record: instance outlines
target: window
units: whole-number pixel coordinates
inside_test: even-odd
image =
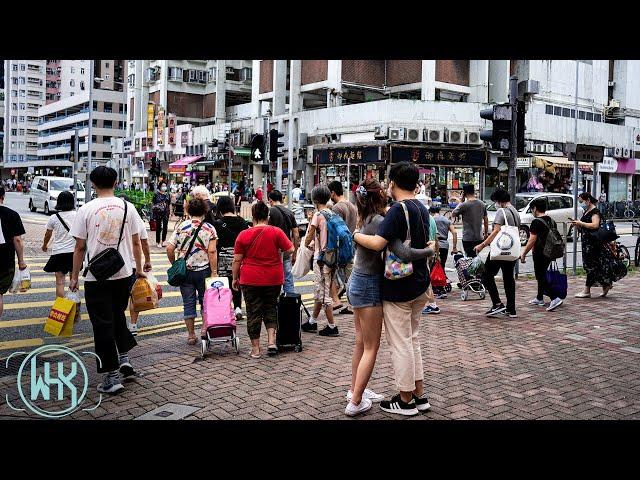
[[[562,196],[564,197],[559,197],[561,201],[562,208],[573,208],[573,198],[569,197],[566,197]]]
[[[576,109],[571,109],[571,118],[575,118],[576,111],[574,110]]]
[[[70,73],[73,74],[75,73],[75,69],[74,67],[70,67]]]
[[[19,96],[24,98],[26,96],[26,92],[24,90],[20,90]]]
[[[74,92],[70,92],[70,96],[74,96],[76,94]]]
[[[71,79],[69,83],[70,87],[75,87],[75,80],[73,79]]]
[[[103,143],[110,143],[111,139],[111,137],[109,136],[103,136]]]
[[[113,104],[109,102],[104,102],[104,107],[103,111],[107,113],[112,113],[113,108]]]
[[[18,130],[20,136],[21,135],[25,135],[25,129],[22,128]]]
[[[169,70],[169,79],[172,80],[182,80],[183,74],[183,69],[178,67],[170,67]]]
[[[24,64],[20,64],[20,71],[25,71],[26,69],[26,65]]]
[[[558,106],[554,106],[554,115],[561,116],[562,112],[562,108]]]
[[[17,97],[18,95],[18,91],[14,90],[11,91],[11,96],[13,97]]]
[[[110,78],[110,74],[105,74],[105,80],[109,80]]]
[[[40,179],[38,183],[37,188],[38,190],[47,191],[47,180],[45,179]]]
[[[131,87],[135,86],[135,74],[132,74],[128,76],[128,85]]]
[[[548,210],[557,210],[563,208],[563,202],[561,201],[561,197],[557,196],[551,196],[547,198],[548,202]]]
[[[18,119],[17,116],[13,115],[12,117],[11,115],[11,123],[17,123]]]
[[[80,81],[80,90],[85,90],[85,85],[84,81]]]
[[[109,62],[105,62],[105,68],[110,68],[110,66]]]
[[[582,120],[584,120],[586,115],[584,111],[579,111],[578,114],[578,118]]]
[[[594,119],[594,114],[591,112],[586,112],[586,120],[589,121],[593,121]]]
[[[569,117],[570,115],[570,110],[567,108],[563,108],[562,111],[562,116],[565,117]]]
[[[11,129],[11,134],[12,136],[16,136],[17,134],[17,129]]]
[[[18,65],[16,64],[12,64],[12,71],[18,71]]]
[[[112,120],[104,120],[103,123],[103,128],[113,128],[113,124]]]
[[[601,114],[594,114],[594,121],[596,122],[600,122],[602,121],[602,117]]]
[[[85,72],[85,68],[81,68],[80,71],[81,74],[84,74]]]
[[[545,105],[545,113],[548,114],[553,115],[553,107],[554,106],[546,104],[548,105]]]
[[[19,116],[19,121],[20,123],[24,123],[25,121],[25,116]]]

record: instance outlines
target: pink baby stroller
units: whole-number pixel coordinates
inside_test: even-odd
[[[237,354],[239,354],[239,339],[236,334],[236,319],[232,304],[232,292],[230,288],[224,286],[222,282],[216,281],[205,292],[203,303],[203,323],[204,335],[202,339],[201,351],[203,359],[213,343],[225,343],[230,342],[235,349]]]

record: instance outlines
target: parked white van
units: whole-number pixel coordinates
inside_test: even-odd
[[[73,179],[68,177],[42,176],[35,176],[29,194],[29,207],[32,212],[36,212],[38,209],[42,209],[47,216],[56,210],[57,196],[63,191],[69,191],[73,192]],[[84,205],[84,186],[82,182],[77,181],[78,195],[78,207]]]

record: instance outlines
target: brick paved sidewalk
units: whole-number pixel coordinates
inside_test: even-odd
[[[488,318],[483,315],[489,302],[477,300],[460,301],[456,289],[448,299],[440,301],[441,314],[424,317],[421,334],[427,388],[432,406],[431,412],[412,417],[411,421],[429,419],[640,419],[640,312],[631,293],[640,291],[640,274],[631,274],[614,286],[608,298],[576,299],[572,297],[584,280],[570,278],[570,295],[563,306],[551,313],[525,303],[535,294],[535,281],[518,280],[518,319]],[[339,315],[337,320],[341,333],[340,338],[326,338],[303,333],[303,353],[285,353],[273,358],[250,359],[245,324],[239,326],[243,352],[238,356],[229,349],[224,354],[212,353],[203,361],[199,361],[199,347],[187,346],[185,332],[149,339],[141,338],[139,347],[132,352],[133,361],[147,376],[132,383],[120,395],[106,399],[98,409],[90,413],[78,411],[71,416],[77,419],[133,419],[169,403],[191,406],[194,411],[186,419],[344,419],[345,395],[350,383],[354,329],[350,317]],[[383,334],[382,345],[370,385],[375,391],[388,395],[394,394],[389,351]],[[360,419],[398,419],[375,406]],[[0,417],[19,415],[3,404],[0,408]],[[13,379],[0,379],[0,388],[4,391]],[[93,374],[92,393],[98,378]]]

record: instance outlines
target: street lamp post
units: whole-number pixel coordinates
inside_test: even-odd
[[[89,104],[88,131],[87,138],[87,165],[86,170],[85,193],[85,203],[91,202],[91,188],[89,178],[92,168],[92,131],[93,109],[93,98],[94,76],[94,60],[90,60]]]

